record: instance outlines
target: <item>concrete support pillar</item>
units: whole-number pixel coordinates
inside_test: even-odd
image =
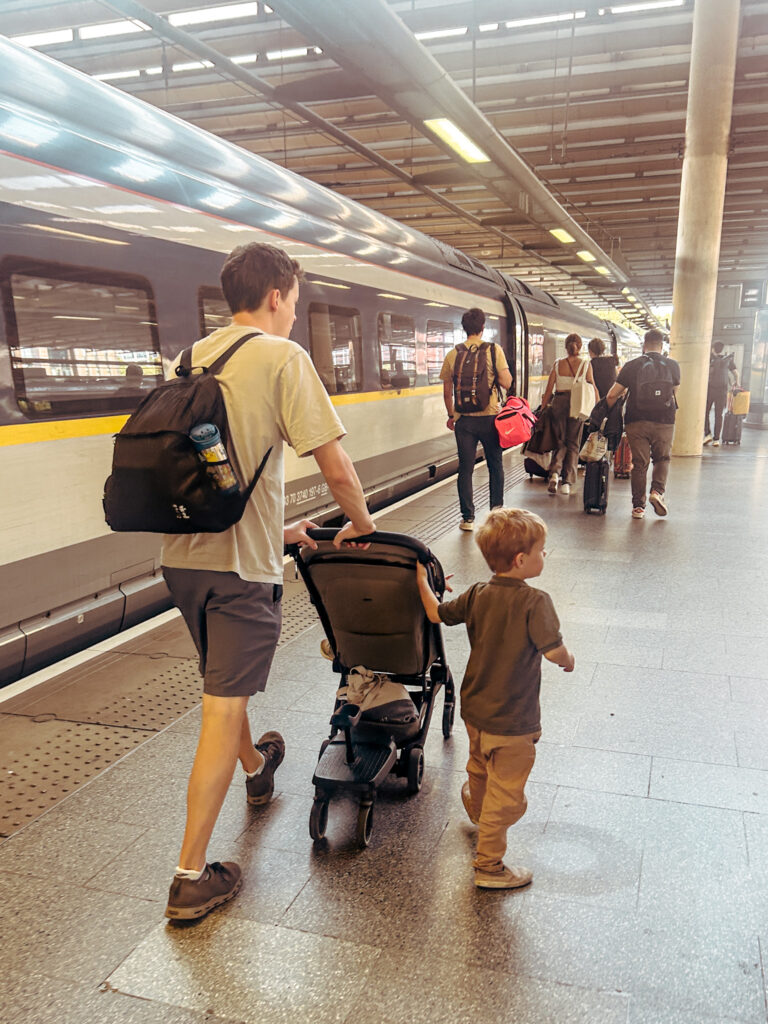
[[[678,394],[679,405],[673,450],[674,455],[686,456],[701,455],[709,360],[712,336],[730,131],[736,55],[740,15],[740,0],[695,0],[685,144],[673,290],[673,313],[671,333],[671,355],[680,363],[682,382]]]

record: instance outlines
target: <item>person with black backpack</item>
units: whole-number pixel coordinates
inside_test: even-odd
[[[723,422],[723,414],[727,405],[729,386],[732,379],[734,384],[738,384],[737,370],[732,353],[723,354],[724,344],[718,340],[712,347],[710,362],[705,417],[705,428],[704,445],[711,443],[715,447],[720,446],[720,439]],[[714,405],[714,431],[709,430],[710,414]]]
[[[664,334],[656,329],[651,329],[644,335],[643,354],[625,364],[605,398],[610,409],[625,392],[629,393],[624,412],[626,434],[632,453],[631,489],[632,493],[632,519],[643,519],[645,514],[648,465],[653,464],[651,487],[648,499],[658,516],[666,516],[668,511],[665,495],[677,407],[676,392],[681,380],[679,363],[663,354]]]
[[[275,771],[283,760],[286,745],[278,731],[268,731],[253,745],[246,708],[250,695],[264,690],[280,633],[284,543],[317,545],[308,537],[309,519],[284,527],[284,441],[300,456],[313,455],[338,505],[350,520],[336,536],[337,545],[375,530],[357,473],[339,442],[345,431],[306,351],[288,338],[294,323],[302,268],[283,251],[271,245],[252,243],[236,248],[225,261],[221,276],[222,290],[232,313],[232,322],[194,344],[190,359],[192,367],[209,367],[223,395],[226,412],[226,451],[234,478],[250,493],[240,516],[226,530],[214,522],[215,532],[168,532],[163,540],[162,571],[198,650],[204,683],[201,732],[188,786],[186,826],[178,866],[171,885],[165,914],[172,919],[198,919],[235,896],[241,887],[241,870],[235,862],[207,862],[207,847],[238,759],[244,768],[245,796],[252,806],[266,805],[273,795]]]
[[[512,379],[504,352],[498,344],[483,342],[482,335],[485,324],[485,313],[475,306],[462,315],[462,326],[467,336],[466,343],[460,343],[446,355],[439,377],[443,382],[445,407],[448,414],[447,428],[455,432],[459,465],[457,484],[461,514],[460,529],[470,532],[474,527],[475,509],[473,493],[473,474],[478,443],[482,444],[488,469],[491,508],[503,506],[504,497],[504,473],[501,448],[495,420],[502,407],[500,388],[511,388]]]

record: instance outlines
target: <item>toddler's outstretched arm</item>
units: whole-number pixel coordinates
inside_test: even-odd
[[[420,595],[428,620],[434,623],[440,623],[441,621],[437,611],[439,603],[437,598],[429,584],[427,572],[425,567],[420,561],[417,565],[417,581]]]
[[[565,645],[561,645],[544,653],[544,657],[551,662],[560,666],[565,672],[573,672],[575,665],[574,655],[570,653]]]

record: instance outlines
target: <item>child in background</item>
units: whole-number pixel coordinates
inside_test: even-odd
[[[481,889],[515,889],[531,883],[532,871],[523,867],[508,867],[503,863],[509,827],[522,817],[526,809],[525,785],[535,760],[535,744],[541,736],[539,697],[542,655],[568,672],[574,670],[574,658],[563,643],[557,616],[549,594],[529,586],[525,580],[539,576],[544,568],[546,525],[537,515],[521,509],[493,508],[476,534],[475,539],[493,575],[489,581],[476,583],[455,600],[440,603],[430,588],[425,568],[418,564],[419,590],[429,621],[451,625],[466,623],[471,650],[461,688],[461,714],[469,734],[470,754],[467,766],[468,778],[462,788],[462,800],[470,820],[479,827],[473,882]]]

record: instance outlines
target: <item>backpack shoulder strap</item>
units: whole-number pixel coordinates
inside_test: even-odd
[[[244,335],[236,341],[210,365],[202,367],[204,372],[214,374],[219,373],[226,363],[245,342],[260,335],[264,332],[254,331]],[[190,376],[193,365],[193,345],[182,351],[179,363],[175,371],[176,376],[181,377]]]

